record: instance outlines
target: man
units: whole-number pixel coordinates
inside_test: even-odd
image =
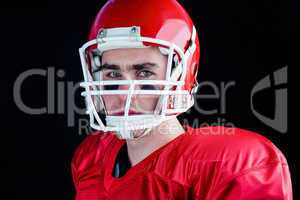
[[[72,160],[72,171],[76,192],[76,200],[121,199],[229,199],[292,199],[289,169],[285,158],[279,150],[267,139],[255,133],[237,128],[216,127],[196,128],[181,125],[176,117],[190,108],[194,102],[193,95],[197,87],[196,75],[198,70],[200,48],[197,33],[192,21],[184,9],[174,0],[153,0],[149,1],[135,0],[110,0],[99,12],[90,31],[89,40],[80,50],[81,59],[85,81],[81,84],[85,90],[82,95],[85,96],[91,126],[98,131],[88,136],[77,149]]]

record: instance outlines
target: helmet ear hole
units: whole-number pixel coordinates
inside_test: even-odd
[[[101,63],[102,57],[100,54],[99,50],[97,49],[95,49],[89,52],[90,63],[90,66],[91,74],[94,80],[99,80],[101,75],[101,73],[99,69],[101,67]]]
[[[194,78],[192,85],[191,92],[193,94],[197,93],[197,92],[199,88],[198,79],[197,81],[198,69],[198,64],[195,63],[192,67],[192,74]]]
[[[99,68],[101,65],[101,57],[100,53],[98,49],[94,49],[96,50],[91,51],[90,55],[92,68],[93,70]]]
[[[93,61],[94,61],[95,66],[99,66],[97,67],[101,66],[101,60],[100,56],[95,56]]]
[[[174,70],[174,69],[176,66],[177,64],[178,66],[178,62],[177,55],[174,55],[172,60],[171,73],[172,74]]]

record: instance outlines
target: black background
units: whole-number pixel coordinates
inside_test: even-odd
[[[10,195],[4,199],[74,199],[74,191],[70,171],[70,161],[75,148],[86,135],[79,135],[78,126],[67,127],[67,114],[28,115],[19,110],[13,99],[13,83],[22,72],[34,68],[46,70],[50,67],[55,67],[56,71],[60,69],[64,70],[66,75],[62,78],[56,77],[55,84],[59,81],[76,83],[82,80],[81,68],[78,52],[78,48],[86,41],[86,37],[93,18],[105,1],[74,1],[68,0],[36,1],[18,1],[2,2],[1,9],[1,82],[2,87],[1,96],[1,107],[4,112],[1,116],[1,170],[0,174],[3,185],[2,190],[3,194]],[[252,114],[250,107],[250,92],[252,88],[259,80],[276,70],[288,65],[290,75],[293,70],[291,65],[292,49],[290,45],[295,42],[292,37],[296,35],[296,30],[299,26],[298,6],[292,2],[284,1],[256,0],[212,1],[188,1],[181,1],[191,15],[198,30],[201,42],[201,62],[198,81],[212,81],[216,83],[235,81],[236,85],[229,91],[227,98],[226,114],[219,114],[208,116],[201,115],[192,110],[191,114],[181,116],[191,119],[197,117],[202,121],[211,123],[222,117],[237,126],[256,131],[272,140],[286,156],[291,170],[295,199],[299,198],[296,188],[300,186],[296,181],[296,159],[297,155],[296,142],[296,132],[292,130],[293,117],[289,115],[289,130],[286,134],[282,134],[263,124]],[[46,77],[32,77],[24,82],[22,89],[22,97],[25,103],[33,107],[45,106],[47,98]],[[258,109],[272,117],[272,91],[258,98]],[[204,101],[200,104],[213,108],[218,108],[218,101]],[[84,103],[77,91],[75,101],[78,106],[83,107]],[[83,115],[76,115],[76,120],[87,117]],[[210,92],[203,89],[203,93]],[[289,106],[289,111],[294,109]],[[13,191],[7,188],[15,188]]]

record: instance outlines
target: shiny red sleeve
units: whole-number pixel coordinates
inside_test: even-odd
[[[102,135],[100,134],[91,134],[86,137],[75,150],[74,153],[71,163],[71,170],[73,181],[74,186],[76,190],[76,200],[79,199],[85,199],[80,197],[79,197],[77,193],[79,187],[81,187],[80,181],[83,177],[87,175],[87,169],[89,169],[94,166],[93,165],[94,157],[95,154],[100,155],[102,151],[102,147],[100,143],[101,141]]]
[[[292,189],[290,175],[287,163],[275,162],[259,167],[250,169],[233,176],[228,179],[220,185],[215,187],[209,194],[209,200],[261,200],[292,200]]]
[[[73,183],[75,187],[76,190],[77,188],[77,175],[75,167],[72,161],[71,166],[71,171],[72,175]]]

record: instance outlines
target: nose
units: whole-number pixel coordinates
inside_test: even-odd
[[[126,94],[121,94],[117,95],[118,97],[120,106],[126,106],[124,105],[126,101],[128,95]],[[124,90],[128,90],[130,89],[130,85],[128,84],[124,84],[126,85],[119,85],[118,89],[121,91]]]
[[[128,84],[124,85],[119,85],[119,90],[129,90],[130,86],[131,85],[126,85]]]
[[[126,101],[128,96],[128,94],[121,94],[116,96],[118,96],[119,105],[121,106],[125,106]],[[119,85],[119,89],[120,91],[125,90],[129,90],[131,86],[129,85]],[[131,100],[130,107],[135,104],[137,96],[136,95],[132,95],[131,98]],[[137,89],[135,85],[134,87],[136,89]]]
[[[123,75],[123,79],[122,80],[130,81],[134,79],[130,73],[124,73]],[[119,85],[118,89],[121,90],[129,90],[130,88],[130,84],[126,84],[124,85]]]

